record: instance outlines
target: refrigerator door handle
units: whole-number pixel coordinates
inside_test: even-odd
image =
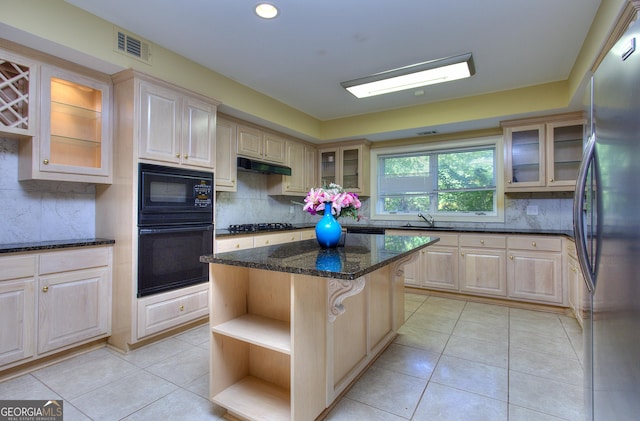
[[[591,294],[595,289],[595,274],[591,265],[587,250],[586,240],[585,217],[585,212],[584,208],[585,198],[584,192],[586,187],[588,170],[594,159],[596,139],[595,133],[593,133],[588,140],[586,145],[584,154],[579,171],[576,184],[576,190],[573,209],[573,224],[575,241],[577,257],[584,276],[586,285]]]

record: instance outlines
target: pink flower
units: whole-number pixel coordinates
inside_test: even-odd
[[[313,215],[319,214],[323,215],[326,208],[324,203],[331,202],[331,208],[332,214],[338,218],[341,216],[350,216],[359,221],[361,216],[356,211],[362,206],[357,194],[353,193],[347,192],[339,185],[333,183],[328,186],[316,189],[312,188],[308,193],[304,200],[305,204],[302,209]]]

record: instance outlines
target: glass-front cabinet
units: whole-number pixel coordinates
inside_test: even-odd
[[[570,191],[574,190],[578,170],[582,156],[583,134],[584,120],[580,112],[533,119],[503,122],[505,142],[505,192],[548,191]]]
[[[110,105],[111,101],[111,85],[108,78],[101,79],[93,78],[58,68],[43,65],[41,69],[40,114],[40,130],[39,135],[20,144],[20,179],[42,179],[101,183],[108,184],[112,182]]]
[[[344,144],[341,146],[337,146],[322,148],[318,150],[320,185],[327,185],[331,183],[335,183],[341,185],[345,190],[365,195],[369,195],[369,150],[368,143],[361,141],[355,143]]]

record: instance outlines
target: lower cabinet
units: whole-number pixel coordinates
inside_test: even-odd
[[[475,234],[428,231],[386,230],[386,234],[399,235],[427,235],[440,238],[439,242],[422,250],[417,260],[405,266],[405,286],[455,292],[562,306],[571,306],[578,313],[582,295],[578,290],[582,280],[574,281],[573,277],[581,277],[573,249],[573,264],[571,254],[563,253],[563,240],[573,246],[573,241],[554,236]]]
[[[215,240],[215,252],[217,253],[240,250],[250,248],[274,245],[303,240],[311,239],[315,238],[315,229],[305,229],[303,230],[294,230],[275,233],[271,233],[248,235],[238,235]]]
[[[209,286],[207,282],[161,294],[152,295],[138,300],[138,338],[143,338],[150,335],[158,333],[205,316],[209,313],[208,304],[208,294]]]
[[[464,292],[503,297],[507,296],[506,269],[506,253],[505,249],[506,241],[505,236],[483,235],[460,235],[460,249],[459,274],[460,290]]]
[[[562,238],[526,236],[527,237],[508,237],[508,253],[507,272],[509,296],[518,299],[555,304],[564,304],[562,264]]]
[[[574,241],[570,240],[565,240],[565,248],[567,255],[567,259],[565,267],[565,274],[567,281],[568,292],[567,294],[568,304],[574,313],[577,320],[582,327],[586,316],[585,311],[589,306],[589,294],[585,282],[577,257],[575,245]]]
[[[51,354],[56,351],[108,336],[111,330],[111,288],[112,248],[102,246],[69,250],[33,253],[17,256],[0,257],[0,346],[0,367],[5,368]]]

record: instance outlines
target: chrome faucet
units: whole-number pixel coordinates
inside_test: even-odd
[[[423,219],[427,224],[428,226],[433,227],[435,222],[433,216],[429,214],[426,215],[426,218],[422,213],[418,213],[418,217]]]

